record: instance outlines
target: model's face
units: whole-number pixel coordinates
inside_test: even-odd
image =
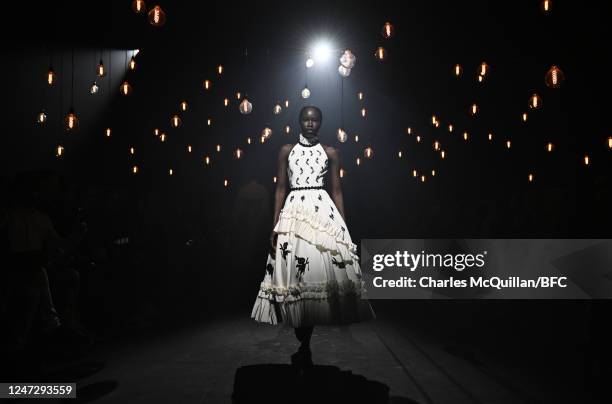
[[[313,108],[307,108],[302,111],[300,118],[300,123],[302,134],[307,138],[313,137],[317,135],[321,125],[322,119],[321,115],[317,109]]]

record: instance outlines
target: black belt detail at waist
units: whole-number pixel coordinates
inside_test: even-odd
[[[304,187],[294,187],[290,188],[290,192],[294,191],[307,190],[317,190],[324,189],[324,186],[306,186]]]

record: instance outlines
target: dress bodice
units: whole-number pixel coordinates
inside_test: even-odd
[[[300,140],[292,149],[288,157],[288,166],[287,171],[290,188],[299,188],[322,187],[324,184],[324,177],[328,169],[328,158],[326,153],[319,141],[313,142],[300,134]]]

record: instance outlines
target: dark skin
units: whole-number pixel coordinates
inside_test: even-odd
[[[287,173],[288,157],[294,144],[287,144],[281,147],[278,158],[278,163],[277,184],[275,194],[275,198],[273,224],[272,228],[274,229],[279,219],[280,211],[284,205],[286,197],[288,193],[288,178]],[[330,196],[336,206],[339,213],[346,222],[340,178],[340,169],[341,161],[339,151],[334,147],[322,145],[326,153],[329,160],[329,166],[328,171],[330,178]],[[312,107],[306,107],[300,112],[299,122],[303,136],[309,139],[317,137],[322,123],[322,116],[319,109]],[[274,259],[276,249],[277,235],[273,230],[270,239],[271,247],[271,254]]]

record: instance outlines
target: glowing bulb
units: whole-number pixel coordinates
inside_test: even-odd
[[[94,95],[98,93],[99,91],[99,87],[95,81],[94,81],[91,86],[90,89],[90,94]]]
[[[493,140],[493,135],[492,133],[488,133],[488,140],[491,141]]]
[[[161,142],[165,142],[166,138],[166,134],[164,133],[163,132],[160,136],[160,140]]]
[[[506,148],[509,149],[511,148],[511,140],[507,140],[506,143]]]
[[[221,146],[222,145],[218,144],[216,146],[216,151],[219,152],[221,151]]]
[[[542,0],[541,3],[541,8],[544,13],[547,14],[551,11],[552,5],[552,1],[550,0]]]
[[[533,182],[534,178],[534,175],[531,173],[529,173],[528,177],[528,181],[531,182]]]
[[[106,127],[105,133],[106,137],[110,137],[112,133],[112,131],[110,127],[108,127],[107,129]]]
[[[412,172],[413,177],[417,177],[418,175],[418,173],[416,169],[413,169]]]
[[[314,59],[313,59],[310,57],[308,57],[306,61],[306,67],[309,68],[313,67],[314,65]]]
[[[169,169],[168,173],[171,177],[173,174],[173,169]]]
[[[416,137],[416,142],[419,143],[421,142],[421,137],[422,136],[418,135]]]
[[[246,115],[251,113],[253,108],[252,104],[246,97],[240,102],[239,106],[239,110],[241,114]]]
[[[55,153],[56,157],[62,157],[64,153],[64,147],[61,145],[57,145],[55,149]]]
[[[157,128],[155,128],[154,131],[154,136],[157,136],[155,137],[159,136],[160,132],[161,131]]]
[[[209,118],[207,120],[207,126],[211,126],[212,124],[212,120],[213,119]]]
[[[476,115],[478,111],[478,107],[476,103],[472,104],[470,111],[471,115],[475,116]]]
[[[480,65],[478,75],[483,77],[487,75],[489,72],[489,67],[487,63],[483,61]]]
[[[433,126],[434,124],[434,127],[437,122],[438,122],[437,119],[436,115],[432,115],[431,121]]]
[[[342,143],[346,142],[347,138],[347,134],[345,130],[342,128],[338,128],[337,133],[337,137],[338,141]]]
[[[37,123],[41,124],[41,125],[45,123],[47,120],[47,115],[44,109],[40,111],[37,116]]]
[[[249,146],[252,142],[251,138],[249,137],[247,137],[247,144],[249,144]]]
[[[105,67],[102,60],[100,60],[98,65],[97,66],[97,76],[99,77],[103,77],[107,74],[106,73]]]
[[[343,178],[345,174],[345,170],[341,168],[340,171],[340,178]]]
[[[186,101],[182,101],[180,104],[180,108],[182,111],[186,111],[188,109],[188,105]]]
[[[528,118],[528,114],[526,112],[522,114],[521,118],[523,122],[527,122]]]
[[[176,128],[180,126],[182,122],[181,117],[180,119],[179,115],[175,114],[176,115],[173,115],[171,119],[171,123],[172,127]]]
[[[135,56],[132,56],[130,60],[129,65],[130,70],[134,71],[136,68],[136,63]]]
[[[277,182],[277,178],[275,175],[273,178],[273,182],[276,183]]]
[[[120,89],[121,93],[125,96],[129,96],[132,92],[132,88],[130,84],[126,81],[124,81],[121,85]]]
[[[262,130],[261,135],[261,136],[266,140],[271,137],[273,132],[271,128],[267,127],[266,127]]]
[[[434,145],[434,150],[438,151],[440,149],[440,145],[439,141],[436,140],[433,145]]]
[[[402,150],[398,151],[398,158],[402,158],[402,151],[400,151]]]
[[[131,155],[134,155],[135,154],[135,150],[134,147],[130,147],[129,151]]]
[[[156,5],[149,11],[148,16],[149,23],[155,27],[160,27],[164,25],[166,21],[166,15],[159,5]]]
[[[361,110],[361,116],[364,117],[366,116],[366,110],[367,109],[363,108]]]
[[[345,78],[349,76],[351,72],[351,69],[344,67],[346,66],[339,65],[338,70],[339,75]]]
[[[306,87],[305,86],[301,92],[301,97],[304,99],[308,99],[310,97],[311,93],[307,86]]]
[[[274,115],[278,115],[282,112],[282,108],[280,104],[278,103],[274,106],[273,111]]]
[[[234,154],[235,154],[236,159],[240,159],[242,157],[243,151],[239,148],[236,149]]]
[[[406,130],[407,134],[410,134],[408,135],[412,134],[412,128],[410,127],[409,126]]]
[[[190,153],[192,152],[192,147],[191,145],[187,145],[187,152]]]
[[[288,134],[291,132],[291,127],[288,125],[287,124],[284,128],[285,133]]]
[[[222,65],[218,65],[217,67],[217,71],[218,75],[221,75],[222,74],[224,69]]]
[[[50,86],[54,85],[55,81],[55,73],[53,69],[51,68],[50,67],[47,73],[47,84]]]
[[[78,118],[74,112],[75,111],[71,108],[68,114],[64,119],[64,127],[66,131],[72,131],[78,129],[78,126],[79,122]]]
[[[554,88],[555,89],[561,87],[565,79],[565,76],[562,70],[557,67],[558,66],[553,65],[547,72],[545,76],[545,81],[546,85],[550,88]]]
[[[610,149],[612,149],[612,137],[608,137],[607,142],[609,150]]]
[[[204,161],[206,165],[209,165],[210,163],[210,158],[209,156],[205,156]]]
[[[225,179],[224,178],[224,183],[223,181],[224,187],[228,187],[229,185],[229,180]]]
[[[373,149],[369,146],[365,148],[364,152],[364,156],[369,159],[371,159],[373,156]]]
[[[477,81],[480,83],[482,83],[484,79],[484,77],[480,75],[477,76]]]
[[[590,159],[588,155],[585,155],[583,159],[585,165],[589,165],[590,163]]]
[[[541,108],[542,104],[542,100],[541,97],[536,94],[534,94],[530,97],[529,102],[529,108],[532,109],[536,110]]]
[[[357,143],[359,140],[359,135],[355,135],[354,137],[354,141]]]
[[[229,100],[228,98],[224,98],[224,99],[223,103],[226,108],[229,104]]]
[[[391,38],[394,34],[394,29],[393,25],[389,22],[386,22],[383,26],[382,33],[383,37],[389,39],[387,38]]]
[[[446,155],[446,153],[443,149],[440,153],[441,158],[444,159],[445,159]]]
[[[549,142],[550,143],[547,143],[546,149],[548,152],[552,152],[554,147],[553,143]]]
[[[463,139],[467,141],[469,137],[469,136],[468,132],[464,132],[463,135]]]
[[[236,92],[236,99],[239,100],[242,98],[241,92]]]
[[[140,14],[145,12],[146,10],[146,5],[144,0],[133,0],[132,4],[132,8],[135,13]]]
[[[448,128],[449,132],[450,132],[452,133],[454,129],[454,126],[451,124],[449,124]]]
[[[426,181],[426,177],[427,176],[423,175],[421,177],[421,182],[425,183],[424,182]]]
[[[312,52],[313,58],[320,61],[324,61],[327,60],[330,56],[332,51],[328,43],[324,42],[319,42],[321,43],[316,44],[313,49]]]
[[[210,90],[211,86],[211,81],[207,79],[205,81],[204,79],[203,85],[205,90]]]
[[[137,174],[138,172],[138,166],[133,166],[132,168],[132,172],[133,174]]]
[[[356,159],[356,165],[359,166],[360,166],[361,162],[360,158],[358,156]]]
[[[288,108],[289,106],[289,100],[287,100],[289,99],[285,100],[285,108]]]
[[[359,100],[363,100],[364,98],[364,96],[363,92],[359,91],[357,95],[357,96]]]
[[[386,50],[382,47],[378,47],[375,52],[375,56],[379,61],[383,61],[385,59],[386,55]]]
[[[431,174],[432,178],[434,176],[436,176],[436,170],[434,169],[432,169]]]
[[[454,67],[454,73],[456,77],[457,77],[461,76],[463,70],[460,64],[456,64]]]

